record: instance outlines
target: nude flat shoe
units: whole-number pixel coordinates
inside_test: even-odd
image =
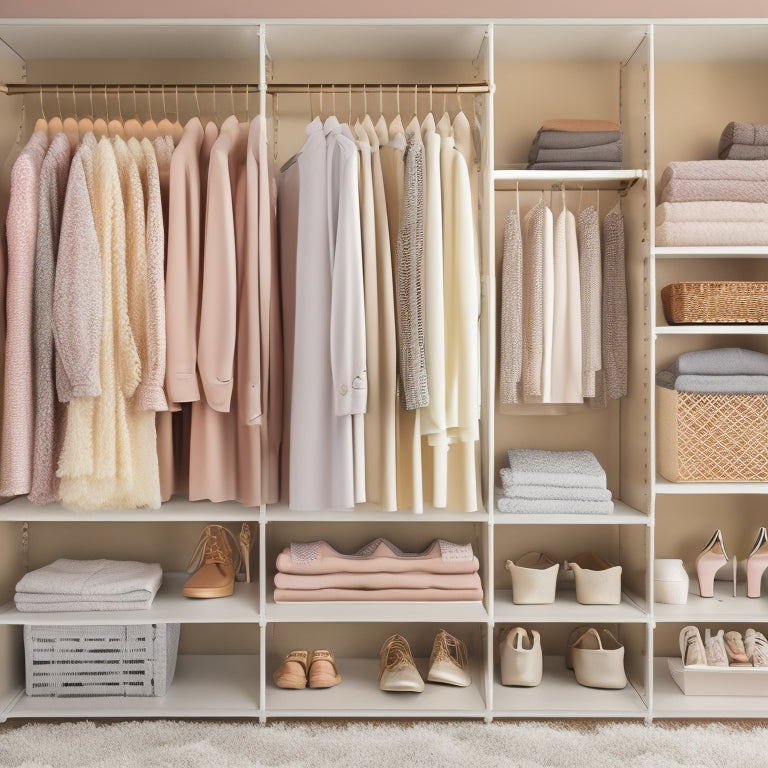
[[[380,689],[384,691],[411,692],[424,692],[425,684],[418,671],[407,640],[401,635],[396,634],[389,637],[383,644],[380,650],[379,685]]]
[[[681,631],[679,637],[679,644],[681,656],[684,666],[689,667],[696,667],[707,666],[706,652],[699,630],[696,626],[686,626]]]
[[[283,661],[273,674],[273,679],[277,687],[288,689],[302,689],[307,686],[308,650],[291,650],[285,657]]]
[[[333,687],[342,682],[342,677],[336,668],[334,654],[329,650],[323,649],[321,650],[313,650],[309,657],[308,672],[308,682],[310,688],[328,688]]]
[[[752,628],[748,628],[745,632],[744,637],[744,642],[745,650],[751,664],[755,667],[768,667],[768,641],[763,633],[756,631]]]
[[[543,661],[539,632],[535,630],[528,631],[521,627],[514,627],[502,637],[499,650],[500,654],[501,685],[532,687],[539,685],[542,679]]]
[[[749,660],[741,634],[736,631],[727,631],[724,636],[725,650],[731,666],[740,666],[749,665]]]
[[[728,667],[729,664],[724,641],[724,632],[721,628],[713,637],[708,627],[705,631],[704,645],[707,665],[710,667]]]
[[[624,647],[608,629],[599,630],[590,628],[576,640],[572,648],[573,669],[578,683],[586,687],[609,689],[621,689],[628,685],[624,669]]]
[[[232,595],[234,591],[235,574],[240,568],[241,558],[239,544],[229,529],[217,524],[209,524],[203,529],[186,571],[194,574],[185,582],[181,592],[184,596],[192,598],[218,598]]]
[[[577,601],[581,604],[595,605],[602,604],[618,605],[621,601],[621,577],[622,569],[620,565],[615,565],[598,554],[592,553],[583,553],[565,562],[565,570],[571,569],[574,574],[576,595]]]
[[[462,687],[470,686],[471,678],[468,663],[468,656],[466,644],[462,641],[444,630],[440,630],[434,641],[430,659],[429,669],[427,677],[428,681],[442,683]]]
[[[516,562],[507,559],[505,567],[510,573],[512,584],[512,599],[515,604],[552,604],[555,600],[556,586],[559,564],[554,561],[545,553],[533,552],[528,552],[518,558]]]

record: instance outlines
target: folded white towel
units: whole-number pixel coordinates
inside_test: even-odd
[[[591,451],[555,451],[532,449],[513,449],[508,451],[509,466],[511,471],[510,479],[514,484],[525,485],[548,485],[552,486],[606,488],[606,477],[603,469]]]
[[[753,246],[768,245],[768,222],[689,221],[668,221],[656,227],[656,246]]]
[[[692,201],[688,202],[666,202],[656,206],[656,225],[660,226],[666,222],[700,222],[704,221],[747,222],[768,222],[768,204],[764,203],[738,202],[734,201]]]
[[[768,181],[768,161],[750,160],[698,160],[694,161],[671,161],[663,173],[660,184],[662,188],[672,180],[722,180],[745,181]]]
[[[146,610],[150,608],[152,602],[151,598],[140,601],[89,601],[67,600],[62,602],[58,599],[50,602],[29,602],[17,593],[14,599],[16,609],[21,612],[65,612],[88,611],[123,611]]]
[[[613,501],[590,501],[547,499],[511,499],[497,493],[497,507],[500,513],[523,514],[612,514],[614,507]]]
[[[521,485],[514,482],[511,469],[503,467],[500,471],[504,497],[512,499],[559,500],[602,501],[610,501],[612,497],[611,491],[604,488],[544,485]]]

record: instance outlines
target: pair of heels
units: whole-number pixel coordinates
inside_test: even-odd
[[[696,559],[696,567],[701,597],[714,597],[714,581],[716,574],[727,564],[731,562],[734,591],[736,582],[737,558],[728,556],[725,550],[721,529],[716,529],[702,551]],[[747,596],[753,598],[761,597],[761,578],[768,565],[768,532],[763,525],[758,531],[757,537],[751,550],[747,557]]]
[[[395,634],[385,640],[380,650],[379,683],[380,690],[403,692],[422,692],[425,688],[425,683],[418,670],[408,642],[402,635]],[[468,655],[465,643],[444,630],[440,630],[434,641],[429,663],[427,681],[463,687],[470,686],[471,678],[468,666]]]
[[[206,525],[202,531],[186,571],[193,574],[182,587],[182,595],[192,598],[215,598],[233,595],[235,580],[251,582],[250,567],[250,556],[255,542],[248,522],[243,522],[238,538],[227,528],[217,524]]]
[[[542,679],[543,669],[543,658],[539,631],[533,630],[527,630],[521,627],[515,627],[509,629],[501,635],[499,648],[500,658],[501,681],[502,685],[509,686],[534,687],[539,685]]]
[[[273,680],[278,687],[289,689],[318,688],[331,688],[341,683],[342,679],[336,667],[333,653],[326,649],[309,651],[305,650],[291,650],[285,657],[283,661],[273,674]]]
[[[574,670],[577,681],[581,686],[605,689],[622,689],[628,684],[624,668],[624,645],[607,629],[599,629],[592,627],[578,627],[570,634],[566,651],[566,667]]]
[[[702,641],[699,629],[693,625],[682,628],[679,638],[680,652],[685,667],[727,667],[731,666],[744,667],[768,667],[768,641],[764,634],[751,628],[747,629],[743,637],[740,632],[719,630],[714,636],[709,629],[705,629],[705,636]]]

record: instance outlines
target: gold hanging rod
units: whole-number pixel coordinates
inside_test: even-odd
[[[258,84],[233,83],[225,84],[149,84],[145,83],[93,84],[57,84],[8,83],[0,85],[0,92],[9,95],[36,94],[57,94],[65,96],[69,94],[138,93],[214,93],[257,93],[261,90]],[[300,94],[325,92],[330,93],[373,93],[417,92],[437,94],[476,94],[489,92],[489,85],[485,82],[452,84],[408,83],[271,83],[267,85],[267,93],[295,93]]]

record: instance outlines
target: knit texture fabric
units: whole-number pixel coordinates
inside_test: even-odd
[[[718,150],[719,157],[723,158],[728,149],[732,145],[743,145],[763,148],[768,146],[768,125],[764,124],[754,124],[737,121],[732,121],[727,124],[721,135]]]
[[[44,505],[57,500],[59,483],[55,472],[63,437],[65,410],[56,398],[54,369],[53,303],[56,263],[61,222],[72,153],[69,141],[64,133],[59,133],[52,140],[41,169],[37,241],[34,269],[33,328],[35,359],[35,411],[32,483],[29,499],[35,504]]]
[[[523,281],[522,299],[523,327],[522,380],[524,398],[542,396],[542,347],[543,319],[542,308],[545,207],[544,201],[540,200],[527,214],[524,221],[525,238],[524,242]]]
[[[722,159],[749,160],[768,160],[768,146],[762,145],[757,146],[742,144],[733,144],[723,151],[719,156]]]
[[[509,211],[505,222],[502,267],[500,353],[499,394],[501,404],[519,403],[522,398],[523,320],[523,249],[519,213],[514,209]]]
[[[601,258],[598,214],[594,206],[590,205],[580,213],[578,223],[578,240],[581,306],[582,352],[582,385],[584,397],[594,397],[596,373],[602,366],[601,343]]]
[[[397,243],[396,278],[396,288],[400,353],[400,378],[406,411],[429,406],[429,400],[424,339],[424,327],[421,273],[424,251],[424,145],[410,132],[406,139],[404,187],[404,202]]]
[[[667,222],[768,222],[768,204],[762,203],[723,201],[693,201],[689,202],[662,203],[656,207],[655,224],[659,226]]]
[[[655,242],[657,246],[721,246],[725,245],[740,246],[751,246],[766,245],[768,241],[768,221],[760,222],[699,221],[693,222],[671,221],[656,227],[656,237]]]

